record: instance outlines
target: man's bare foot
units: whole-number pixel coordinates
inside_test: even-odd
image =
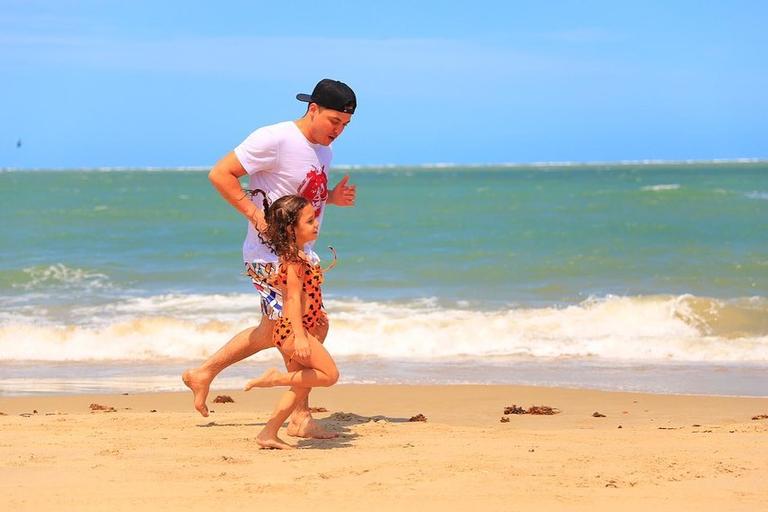
[[[203,378],[198,370],[194,369],[187,369],[182,375],[182,379],[185,385],[193,392],[194,398],[194,408],[204,417],[209,417],[209,412],[206,403],[207,396],[209,392],[210,381]]]
[[[278,369],[274,368],[270,368],[263,373],[259,378],[253,379],[248,382],[244,388],[245,392],[255,387],[274,387],[276,378],[282,373]]]
[[[287,432],[289,436],[295,437],[321,439],[332,439],[338,437],[339,434],[322,428],[311,416],[307,415],[296,421],[292,417],[287,426]]]
[[[260,434],[256,437],[256,441],[262,449],[284,449],[291,450],[296,448],[288,444],[275,435],[276,436],[271,436]]]

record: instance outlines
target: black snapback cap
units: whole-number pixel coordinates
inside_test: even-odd
[[[323,107],[332,109],[343,113],[354,114],[356,107],[356,97],[354,92],[349,86],[342,82],[330,79],[322,79],[315,87],[311,95],[305,94],[297,94],[296,98],[300,101],[311,103],[315,103]]]

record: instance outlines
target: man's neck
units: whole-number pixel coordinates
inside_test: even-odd
[[[317,143],[313,141],[310,136],[309,125],[309,119],[305,116],[293,122],[296,123],[295,124],[307,140],[309,142],[314,144]]]

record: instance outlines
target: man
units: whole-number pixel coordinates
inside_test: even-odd
[[[296,99],[309,103],[303,118],[260,128],[247,137],[240,145],[217,162],[208,177],[221,196],[249,221],[248,230],[243,247],[243,256],[247,271],[262,299],[262,318],[260,324],[237,334],[199,367],[185,371],[182,376],[184,383],[193,391],[195,408],[204,416],[208,416],[206,401],[211,382],[223,369],[262,350],[272,347],[272,329],[282,309],[282,299],[279,290],[271,289],[266,283],[266,277],[276,271],[277,258],[261,240],[258,234],[266,228],[261,197],[252,191],[264,191],[270,203],[285,195],[294,194],[302,195],[313,203],[318,220],[321,224],[325,205],[355,206],[356,186],[348,184],[349,176],[345,176],[332,190],[328,191],[327,176],[332,156],[330,145],[344,131],[356,109],[356,97],[351,88],[339,81],[323,79],[316,86],[311,95],[297,94]],[[319,427],[312,418],[306,400],[294,412],[289,422],[288,434],[301,437],[330,438],[336,435]],[[242,190],[238,179],[249,174],[249,193]],[[324,341],[328,328],[326,323],[320,341]]]

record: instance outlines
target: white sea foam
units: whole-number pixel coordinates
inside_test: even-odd
[[[123,322],[145,317],[164,317],[193,322],[202,321],[214,321],[228,323],[237,323],[241,321],[258,321],[260,308],[258,296],[252,293],[245,294],[167,294],[155,296],[131,298],[104,305],[78,306],[72,309],[72,315],[80,319],[80,324],[102,326],[106,323]]]
[[[756,191],[755,191],[745,194],[745,197],[752,199],[767,200],[768,200],[768,192]]]
[[[680,188],[680,184],[657,184],[659,185],[645,186],[640,190],[647,191],[655,191],[653,192],[661,191],[665,191],[676,190]]]
[[[200,359],[208,356],[241,326],[213,321],[198,323],[166,317],[144,317],[129,321],[121,321],[105,327],[89,327],[72,325],[58,326],[38,326],[25,323],[11,323],[0,327],[0,360],[84,361],[93,360],[121,360]]]
[[[332,326],[327,345],[338,356],[423,360],[462,360],[478,358],[600,358],[610,360],[732,362],[768,362],[768,329],[765,323],[765,298],[735,306],[692,296],[671,297],[606,297],[567,307],[528,308],[488,311],[443,308],[428,300],[404,304],[343,300],[327,301]],[[0,361],[39,360],[53,361],[202,359],[211,354],[238,331],[257,322],[256,304],[239,296],[164,296],[130,301],[101,310],[100,321],[61,325],[41,325],[26,315],[5,315],[0,330]],[[82,307],[78,313],[98,314]]]
[[[28,281],[23,283],[14,283],[12,287],[27,290],[41,290],[49,288],[62,286],[86,288],[91,289],[100,289],[109,288],[112,286],[107,275],[97,272],[77,268],[73,268],[60,263],[42,267],[32,267],[24,268],[23,272],[28,275]]]

